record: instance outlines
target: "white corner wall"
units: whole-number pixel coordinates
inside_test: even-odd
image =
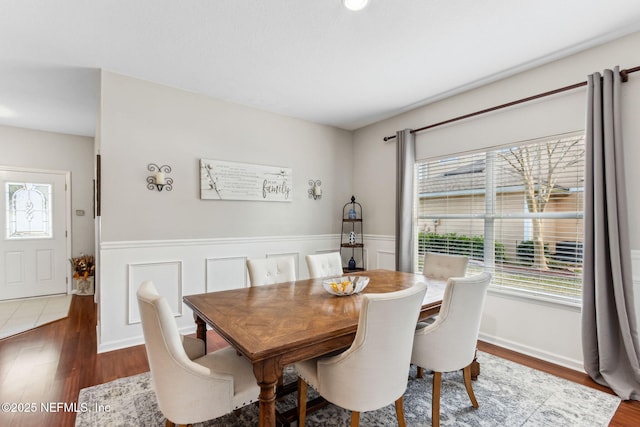
[[[623,69],[639,66],[637,53],[640,48],[640,32],[511,77],[408,112],[357,130],[354,135],[354,158],[358,159],[354,171],[354,192],[368,212],[367,233],[392,237],[394,233],[395,197],[395,142],[385,143],[382,137],[394,135],[396,131],[406,128],[417,128],[586,80],[588,74],[618,65]],[[416,135],[417,159],[423,159],[447,155],[550,135],[584,129],[585,117],[585,87],[573,91],[425,131]],[[580,309],[549,303],[520,299],[490,292],[487,299],[481,327],[481,339],[582,371]],[[636,143],[640,138],[640,72],[629,75],[629,81],[623,85],[623,137],[625,142],[626,174],[629,183],[640,182],[640,144]],[[640,192],[632,185],[628,186],[628,195],[632,249],[640,250],[640,224],[632,219],[640,215]],[[636,301],[640,300],[640,288],[635,279]],[[638,271],[638,257],[634,255],[634,271]]]
[[[339,232],[342,205],[350,200],[352,185],[352,133],[346,131],[266,112],[105,71],[102,75],[99,142],[102,165],[102,241],[142,240],[322,234]],[[293,182],[292,202],[268,202],[201,200],[199,161],[203,158],[292,168]],[[146,186],[147,166],[151,162],[161,165],[166,164],[172,167],[173,192],[149,191]],[[309,179],[322,180],[323,196],[318,200],[310,199],[307,193]]]

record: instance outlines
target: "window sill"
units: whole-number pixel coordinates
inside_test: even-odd
[[[572,309],[576,311],[581,311],[581,302],[573,299],[563,298],[558,296],[546,295],[542,295],[521,290],[507,289],[492,285],[488,288],[488,293],[496,296],[512,298],[530,302],[543,303],[550,305],[556,305]]]

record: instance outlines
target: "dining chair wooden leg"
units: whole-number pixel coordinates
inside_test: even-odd
[[[395,408],[399,427],[406,427],[406,423],[404,413],[403,400],[403,396],[400,397],[400,398],[395,401]]]
[[[479,406],[473,391],[472,385],[472,381],[471,364],[463,369],[463,374],[465,386],[470,399],[474,408],[478,408]]]
[[[476,350],[474,354],[474,358],[471,364],[471,379],[475,382],[480,374],[480,365],[478,361],[477,360],[477,347]]]
[[[351,422],[350,426],[353,427],[358,427],[359,425],[360,416],[360,412],[356,411],[352,411],[351,416]]]
[[[417,366],[417,369],[416,378],[423,378],[424,374],[424,369],[421,367]]]
[[[440,413],[440,401],[441,387],[442,373],[434,371],[433,380],[432,406],[432,427],[439,427]]]
[[[298,377],[298,403],[297,401],[298,409],[298,427],[304,427],[306,419],[307,401],[307,384],[302,378]]]

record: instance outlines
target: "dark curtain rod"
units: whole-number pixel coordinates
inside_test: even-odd
[[[510,102],[496,106],[470,113],[433,124],[422,127],[417,129],[411,130],[411,133],[415,133],[468,118],[487,113],[508,107],[563,92],[587,85],[587,81],[585,81],[560,88]],[[623,82],[628,81],[628,74],[640,71],[640,66],[622,70],[620,72]],[[392,136],[387,136],[382,139],[386,142],[396,138],[396,134]]]

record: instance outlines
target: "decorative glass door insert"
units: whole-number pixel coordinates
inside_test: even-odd
[[[6,208],[6,239],[33,239],[52,238],[52,184],[32,183],[5,182]]]

